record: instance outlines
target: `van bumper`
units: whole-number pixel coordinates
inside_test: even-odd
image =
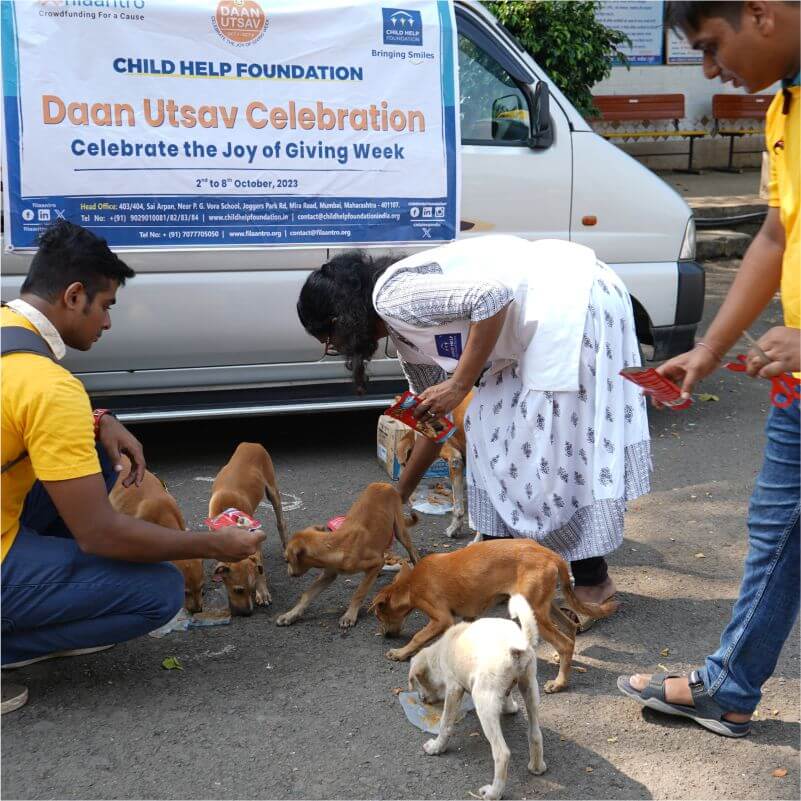
[[[695,343],[696,329],[702,318],[705,298],[705,271],[699,263],[692,261],[679,261],[677,265],[678,273],[677,301],[674,325],[655,327],[651,330],[654,348],[653,361],[661,361],[672,357],[691,349]]]

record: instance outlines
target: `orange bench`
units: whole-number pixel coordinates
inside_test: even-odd
[[[608,140],[617,139],[663,138],[678,137],[689,140],[688,163],[687,169],[676,171],[699,173],[692,165],[695,140],[708,135],[706,130],[681,130],[679,122],[685,115],[685,99],[683,94],[642,94],[640,95],[606,95],[592,96],[599,113],[595,119],[610,122],[655,121],[672,120],[672,128],[654,129],[639,131],[619,131],[599,134]],[[649,156],[658,156],[677,155],[674,153],[642,153],[636,155]]]
[[[759,153],[763,149],[734,151],[735,139],[739,137],[759,135],[764,133],[764,126],[738,127],[721,127],[721,121],[748,120],[746,121],[764,120],[769,106],[772,100],[772,95],[715,94],[713,98],[712,108],[715,121],[715,134],[730,137],[728,164],[726,168],[719,169],[731,172],[739,172],[743,170],[733,167],[733,157],[736,153]]]

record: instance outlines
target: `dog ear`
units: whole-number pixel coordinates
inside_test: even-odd
[[[378,592],[368,607],[368,612],[374,612],[378,614],[380,609],[382,611],[385,604],[389,589],[389,587],[385,587]]]

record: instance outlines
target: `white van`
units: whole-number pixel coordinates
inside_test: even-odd
[[[508,232],[528,238],[564,238],[587,245],[621,274],[633,298],[639,339],[653,348],[653,359],[663,359],[691,347],[703,307],[704,273],[695,258],[695,233],[691,211],[681,198],[653,173],[596,134],[544,72],[485,8],[476,2],[456,2],[461,93],[462,166],[461,237]],[[340,359],[322,358],[321,345],[303,331],[294,308],[307,273],[329,259],[335,248],[254,248],[250,249],[118,251],[138,275],[122,292],[113,313],[113,331],[87,353],[70,353],[64,363],[82,379],[97,405],[112,408],[126,422],[201,418],[384,406],[403,384],[398,363],[386,349],[371,364],[369,394],[357,398]],[[31,254],[3,254],[2,298],[17,297]]]

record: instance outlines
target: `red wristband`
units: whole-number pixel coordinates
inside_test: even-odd
[[[93,414],[94,432],[95,439],[97,439],[99,431],[100,422],[104,416],[111,413],[109,409],[102,408],[93,410]]]

